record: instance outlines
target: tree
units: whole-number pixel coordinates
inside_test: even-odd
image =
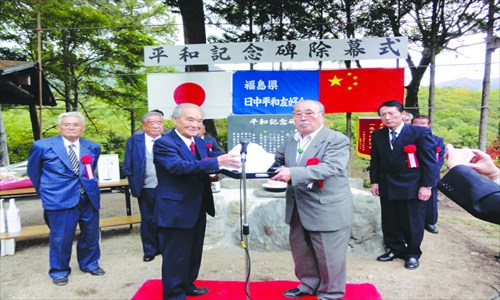
[[[409,53],[406,60],[412,76],[410,83],[406,86],[407,92],[405,103],[411,113],[419,113],[418,93],[424,73],[438,54],[446,50],[455,50],[448,47],[449,42],[464,35],[480,31],[485,14],[486,5],[483,1],[471,0],[422,0],[418,1],[400,0],[392,0],[388,1],[378,1],[363,15],[361,28],[365,28],[367,35],[381,36],[390,34],[396,36],[407,36],[411,44],[420,49],[421,57],[417,64]]]
[[[478,148],[484,151],[486,150],[486,145],[488,117],[489,99],[490,86],[491,64],[491,56],[494,51],[500,46],[500,37],[494,37],[493,33],[494,31],[495,13],[498,13],[499,9],[498,2],[495,6],[495,0],[488,0],[488,17],[486,29],[487,33],[486,39],[487,41],[485,57],[485,68],[484,72],[482,96],[481,107],[481,114],[479,132],[478,144]]]
[[[42,16],[43,44],[42,58],[44,71],[52,85],[53,89],[65,103],[66,111],[85,110],[85,101],[93,97],[99,97],[122,108],[129,108],[138,102],[143,108],[146,102],[144,85],[145,77],[137,75],[145,70],[142,67],[144,45],[167,42],[174,34],[173,20],[167,15],[167,8],[158,0],[125,0],[116,2],[104,0],[78,0],[54,2],[13,0],[0,3],[0,17],[4,25],[0,30],[0,38],[11,44],[0,49],[0,57],[13,56],[35,61],[37,56],[36,51],[36,16],[39,12]],[[134,116],[132,113],[131,118],[132,125]]]
[[[418,113],[418,92],[423,76],[438,54],[446,50],[457,50],[448,48],[449,42],[464,35],[481,31],[486,14],[486,5],[484,1],[470,0],[393,0],[383,1],[347,0],[328,2],[323,0],[299,1],[229,0],[221,0],[208,5],[208,10],[220,17],[210,21],[226,31],[221,39],[214,40],[220,42],[247,41],[251,30],[253,40],[269,40],[317,38],[353,38],[357,35],[370,36],[408,36],[411,47],[419,49],[422,56],[417,63],[410,54],[406,60],[412,76],[410,83],[406,86],[407,92],[405,102],[411,113]],[[247,24],[254,24],[257,29],[248,28]],[[279,24],[278,30],[271,30],[275,24]],[[357,66],[361,68],[361,63],[357,61]],[[346,62],[348,68],[350,63]]]

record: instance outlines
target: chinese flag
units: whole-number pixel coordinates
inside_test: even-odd
[[[320,70],[320,76],[319,101],[323,103],[326,113],[355,112],[376,112],[380,104],[389,100],[397,100],[403,102],[404,94],[404,68],[387,69],[377,68],[357,69],[327,70]]]

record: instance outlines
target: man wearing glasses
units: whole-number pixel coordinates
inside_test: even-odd
[[[102,149],[99,144],[80,137],[85,129],[84,116],[78,112],[67,112],[59,115],[57,126],[60,135],[35,141],[29,152],[27,170],[30,178],[41,200],[44,211],[44,219],[50,229],[50,267],[49,274],[56,286],[66,285],[71,272],[70,261],[73,241],[78,223],[81,231],[76,248],[79,267],[82,271],[98,276],[104,275],[105,271],[99,267],[98,260],[100,259],[99,234],[100,191],[97,180],[93,175]]]
[[[317,295],[318,299],[340,299],[344,297],[346,280],[346,254],[350,237],[350,232],[353,215],[353,205],[351,192],[348,181],[347,170],[349,155],[349,139],[341,133],[331,130],[324,126],[324,106],[318,101],[307,100],[299,103],[293,108],[293,118],[297,131],[295,135],[288,137],[284,144],[277,152],[275,156],[276,165],[280,166],[279,172],[271,179],[288,183],[286,195],[286,223],[290,225],[289,239],[295,266],[295,273],[302,284],[297,287],[286,291],[282,294],[288,298],[298,298],[311,295]]]
[[[157,228],[153,221],[153,214],[156,198],[155,189],[157,185],[156,170],[153,161],[153,146],[155,141],[160,138],[164,130],[164,118],[161,111],[150,111],[143,116],[141,120],[142,126],[144,133],[139,134],[135,134],[127,140],[125,153],[123,170],[128,179],[131,192],[134,197],[138,198],[138,202],[141,216],[141,240],[143,248],[143,262],[149,262],[154,260],[156,255],[160,254]]]

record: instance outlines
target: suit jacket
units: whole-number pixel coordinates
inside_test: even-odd
[[[418,191],[421,186],[430,187],[434,186],[437,182],[436,144],[429,128],[417,126],[413,126],[405,124],[395,142],[391,151],[389,136],[389,128],[383,128],[372,132],[371,141],[370,182],[379,184],[380,198],[390,200],[407,200],[418,199]],[[408,154],[403,150],[406,145],[415,145],[417,149],[416,154],[419,166],[416,168],[409,168],[408,163]]]
[[[224,154],[224,152],[219,146],[215,138],[207,135],[204,135],[203,140],[207,146],[209,143],[212,147],[212,150],[210,151],[214,152],[214,154],[220,155]]]
[[[141,196],[145,178],[146,172],[146,162],[145,153],[146,149],[145,142],[145,137],[144,132],[140,134],[135,134],[128,139],[126,143],[125,153],[123,165],[123,170],[124,174],[128,177],[129,185],[132,195],[137,198]]]
[[[443,138],[439,137],[440,136],[433,135],[433,138],[435,142],[436,146],[436,156],[437,160],[436,171],[436,179],[439,180],[440,176],[440,171],[442,167],[444,164],[444,157],[446,152]],[[437,153],[437,147],[441,148],[439,153]]]
[[[71,208],[78,204],[80,197],[80,191],[83,186],[88,197],[95,209],[100,209],[100,191],[96,175],[93,179],[87,179],[84,165],[81,160],[81,157],[88,155],[92,157],[91,168],[95,172],[100,154],[101,150],[100,144],[79,137],[80,148],[79,169],[79,175],[74,174],[73,167],[63,141],[62,136],[56,136],[35,141],[29,152],[27,170],[30,178],[36,190],[42,201],[43,208],[47,210],[55,210]]]
[[[275,158],[277,166],[283,165],[290,168],[292,178],[288,185],[286,193],[286,223],[290,225],[293,210],[296,205],[303,226],[309,231],[335,231],[351,225],[353,216],[353,207],[352,196],[347,175],[347,167],[349,159],[349,138],[324,126],[310,143],[298,164],[296,163],[297,143],[293,136],[288,137],[283,145],[277,152]],[[315,157],[321,161],[318,165],[306,166],[307,160]],[[319,187],[318,180],[323,180],[323,188]],[[312,188],[307,187],[313,181]]]
[[[156,224],[161,227],[182,228],[192,228],[196,223],[203,204],[206,212],[212,216],[216,214],[210,184],[209,174],[219,172],[218,162],[215,154],[208,152],[208,148],[200,137],[194,137],[197,151],[201,159],[197,159],[176,132],[173,130],[159,139],[153,145],[154,161],[158,180],[156,204],[153,219]]]
[[[497,183],[486,178],[478,173],[468,166],[458,165],[448,171],[448,173],[438,182],[438,189],[449,198],[471,214],[480,219],[500,225],[500,187]]]

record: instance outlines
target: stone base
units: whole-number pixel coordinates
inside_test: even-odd
[[[290,249],[288,240],[289,226],[284,222],[285,206],[285,192],[270,192],[265,190],[260,186],[269,179],[246,179],[246,206],[244,202],[244,193],[240,193],[240,180],[225,177],[221,181],[221,192],[214,194],[216,210],[215,218],[208,217],[205,245],[206,248],[229,247],[241,247],[242,234],[240,225],[243,221],[246,207],[246,218],[250,231],[248,238],[248,248],[253,251],[281,251]],[[363,188],[363,179],[349,179],[353,195],[354,211],[354,218],[349,246],[351,252],[366,255],[374,255],[384,252],[381,228],[379,198],[372,196],[370,190]]]

